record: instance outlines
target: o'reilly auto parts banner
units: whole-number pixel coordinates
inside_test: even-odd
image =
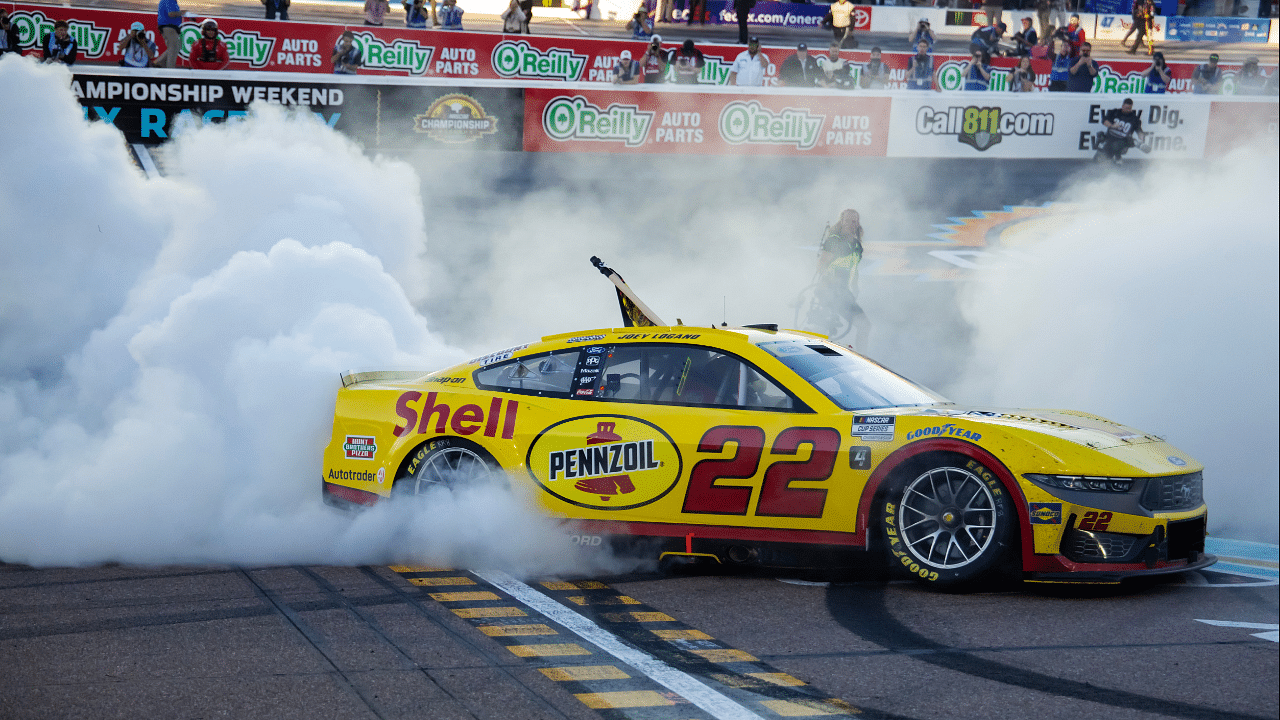
[[[241,72],[211,72],[176,78],[172,72],[127,71],[122,69],[100,68],[91,73],[79,72],[73,75],[72,89],[79,99],[87,119],[114,124],[131,143],[161,144],[185,126],[234,121],[247,115],[251,103],[274,104],[313,112],[320,121],[374,149],[410,149],[444,147],[519,151],[521,147],[523,91],[516,87],[465,87],[429,85],[386,77],[382,82],[337,75],[313,83],[307,76],[259,75]]]
[[[526,90],[524,149],[545,152],[614,152],[840,156],[884,156],[891,100],[887,97],[861,97],[853,95],[710,94],[583,89],[580,85],[573,89],[538,88]]]
[[[922,94],[894,96],[887,151],[890,157],[960,157],[1089,159],[1096,150],[1096,134],[1106,128],[1101,124],[1103,113],[1120,105],[1120,98],[1073,95],[1023,95],[988,93]],[[1200,99],[1181,99],[1167,95],[1138,95],[1133,98],[1145,130],[1153,135],[1150,154],[1132,148],[1128,157],[1135,159],[1190,159],[1203,157],[1211,103]]]

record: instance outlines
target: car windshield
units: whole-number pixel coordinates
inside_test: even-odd
[[[948,404],[945,398],[862,357],[825,343],[786,340],[759,343],[759,347],[773,355],[843,409],[854,411],[893,407]]]

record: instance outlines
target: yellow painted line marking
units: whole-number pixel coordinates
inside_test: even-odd
[[[767,700],[760,703],[782,717],[808,717],[837,715],[841,713],[833,708],[820,706],[816,703],[812,705],[784,700]]]
[[[519,657],[548,657],[559,656],[590,655],[590,651],[575,643],[557,644],[517,645],[508,646],[507,649]]]
[[[572,581],[568,582],[558,581],[549,581],[540,583],[546,588],[550,590],[600,589],[609,589],[606,584],[596,581]]]
[[[575,695],[583,704],[592,709],[601,709],[647,707],[668,706],[676,704],[671,700],[656,691],[622,691],[620,692],[582,693]]]
[[[468,619],[483,618],[520,617],[526,617],[527,613],[522,609],[514,607],[489,607],[487,608],[456,608],[451,611],[460,617]]]
[[[550,668],[539,668],[541,672],[551,680],[560,681],[586,681],[620,679],[628,679],[630,676],[613,665],[596,665],[594,666],[569,666]]]
[[[709,635],[699,630],[693,629],[658,629],[650,631],[660,638],[666,640],[710,640],[714,639]]]
[[[389,569],[395,572],[400,573],[436,572],[445,572],[452,571],[452,568],[446,568],[423,566],[389,566]]]
[[[642,602],[628,596],[620,595],[619,596],[605,597],[597,599],[590,599],[586,596],[570,596],[566,598],[569,601],[581,606],[589,605],[638,605]]]
[[[745,673],[749,677],[756,678],[770,683],[782,686],[801,686],[806,684],[806,683],[786,673],[778,672],[761,672],[759,673]]]
[[[713,663],[742,662],[758,662],[757,658],[743,651],[735,649],[707,649],[705,650],[693,650],[694,653]]]
[[[491,637],[518,636],[557,635],[557,631],[544,624],[522,624],[520,625],[490,625],[477,627],[481,632]]]
[[[671,622],[676,620],[672,617],[662,612],[626,612],[624,613],[607,613],[603,615],[606,620],[612,622]]]
[[[498,600],[499,598],[496,594],[486,591],[475,591],[473,592],[451,592],[429,593],[431,598],[440,602],[456,602],[467,601]]]
[[[454,577],[416,578],[410,578],[409,582],[414,585],[421,586],[453,586],[476,585],[475,581],[469,578],[462,576]]]

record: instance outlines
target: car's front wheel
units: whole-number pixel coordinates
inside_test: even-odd
[[[1009,552],[1015,533],[1015,513],[1007,490],[989,469],[972,459],[949,455],[899,475],[884,496],[881,506],[882,527],[891,562],[916,579],[931,585],[947,586],[968,583],[992,571]]]
[[[421,495],[434,488],[452,488],[469,486],[494,480],[500,468],[492,456],[477,444],[460,438],[439,438],[423,444],[410,457],[401,476],[393,485],[393,495]]]

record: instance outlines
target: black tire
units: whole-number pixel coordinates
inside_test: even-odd
[[[498,464],[490,454],[476,443],[461,438],[445,437],[432,440],[418,447],[409,457],[400,476],[393,485],[392,496],[422,495],[432,489],[448,489],[490,482],[500,477]]]
[[[946,587],[971,583],[993,571],[1008,555],[1015,543],[1017,518],[1008,491],[990,470],[978,462],[960,455],[943,454],[932,457],[928,464],[915,464],[910,471],[899,473],[880,502],[881,524],[891,565],[926,585]]]

